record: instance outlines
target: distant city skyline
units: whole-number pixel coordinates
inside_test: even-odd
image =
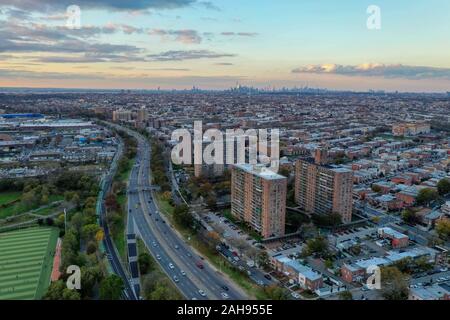
[[[418,92],[450,92],[450,41],[449,1],[442,0],[418,1],[354,0],[342,2],[327,0],[320,1],[222,0],[213,1],[191,0],[88,1],[14,0],[0,0],[0,34],[3,41],[0,45],[0,87],[123,89],[189,89],[194,86],[203,89],[227,89],[237,84],[259,88],[308,87],[359,91],[376,90]],[[368,30],[366,23],[369,15],[366,10],[371,4],[381,8],[381,30]],[[70,5],[78,5],[81,10],[80,29],[68,29],[66,9]]]

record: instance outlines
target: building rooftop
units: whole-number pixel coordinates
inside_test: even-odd
[[[264,165],[260,164],[255,165],[249,164],[236,164],[234,166],[242,170],[257,176],[263,179],[270,180],[278,180],[287,179],[287,178],[279,174],[274,172]]]

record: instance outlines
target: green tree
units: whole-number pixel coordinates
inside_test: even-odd
[[[96,224],[88,224],[83,226],[81,232],[82,238],[86,241],[94,240],[95,238],[95,236],[100,229],[100,227]]]
[[[339,292],[338,297],[339,295],[340,300],[353,300],[353,296],[351,292],[349,291],[341,291],[343,292]]]
[[[258,266],[262,267],[263,268],[267,268],[269,265],[269,257],[268,253],[264,250],[261,250],[257,257],[257,262]]]
[[[381,268],[381,288],[382,296],[387,300],[407,300],[409,294],[408,281],[408,277],[404,274],[397,268],[393,266]]]
[[[406,208],[408,209],[403,210],[402,215],[402,219],[404,222],[413,224],[417,222],[418,218],[417,217],[416,211],[411,208]]]
[[[443,196],[448,194],[449,192],[450,194],[450,179],[446,178],[442,179],[438,182],[437,187],[439,194],[439,195]]]
[[[100,284],[99,292],[100,296],[100,299],[105,300],[116,300],[120,299],[124,285],[123,280],[118,276],[114,274],[113,274],[109,276],[105,278],[104,278]]]
[[[192,215],[189,210],[189,208],[186,204],[182,204],[175,207],[174,212],[174,218],[177,223],[184,226],[191,227],[193,224],[194,220]]]
[[[372,190],[373,191],[377,193],[380,193],[382,189],[381,188],[380,186],[374,184],[374,186],[373,184],[371,188]]]
[[[276,285],[271,285],[264,288],[264,291],[266,295],[269,300],[287,300],[288,298],[288,294],[287,290],[283,288]]]
[[[51,283],[46,292],[43,298],[45,300],[80,300],[80,293],[77,291],[68,289],[66,285],[63,280],[59,280]]]
[[[97,266],[91,267],[87,267],[85,266],[81,268],[81,292],[83,297],[89,297],[93,296],[93,292],[94,288],[98,282],[102,279],[102,273],[99,267]]]
[[[450,219],[441,219],[436,223],[435,228],[436,232],[438,233],[439,237],[445,240],[449,240],[450,238]]]
[[[154,269],[154,263],[152,258],[147,252],[143,252],[139,254],[138,259],[139,271],[140,269],[141,274],[147,274],[150,270]]]
[[[325,237],[319,236],[317,238],[311,239],[306,242],[306,246],[303,248],[302,255],[303,256],[305,257],[313,255],[321,257],[327,257],[329,253],[328,246],[328,242]]]
[[[433,189],[429,188],[425,188],[425,189],[420,190],[416,200],[419,205],[428,205],[432,202],[438,199],[439,195],[437,191]]]

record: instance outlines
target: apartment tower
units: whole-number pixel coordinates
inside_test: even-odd
[[[309,158],[301,159],[296,161],[295,170],[295,200],[299,207],[309,214],[322,214],[324,215],[334,213],[340,214],[343,223],[347,223],[351,222],[353,204],[352,200],[353,186],[353,171],[341,167],[328,165],[326,161],[327,157],[322,150],[318,150],[315,155],[315,159]]]
[[[238,219],[247,223],[264,238],[285,235],[285,229],[286,196],[287,190],[287,178],[271,171],[262,165],[238,164],[231,167],[232,174],[231,189],[231,214]]]

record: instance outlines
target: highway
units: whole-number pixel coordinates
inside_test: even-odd
[[[180,291],[188,299],[195,299],[202,300],[207,299],[220,300],[224,299],[239,300],[247,298],[243,292],[227,280],[224,275],[215,270],[186,243],[160,212],[154,200],[154,188],[150,184],[150,160],[151,150],[150,143],[141,135],[134,131],[122,127],[118,127],[138,140],[138,149],[136,157],[136,163],[131,172],[128,187],[128,206],[129,214],[134,220],[138,233],[153,256]],[[196,265],[201,263],[201,268]]]
[[[104,236],[103,243],[108,260],[115,274],[121,277],[124,283],[123,299],[132,300],[136,300],[138,299],[130,283],[130,278],[126,270],[121,263],[120,258],[110,234],[108,226],[105,220],[106,211],[104,205],[106,196],[111,187],[113,178],[117,168],[117,163],[122,154],[123,146],[121,142],[109,170],[102,180],[101,188],[98,205],[99,224],[104,229]]]

